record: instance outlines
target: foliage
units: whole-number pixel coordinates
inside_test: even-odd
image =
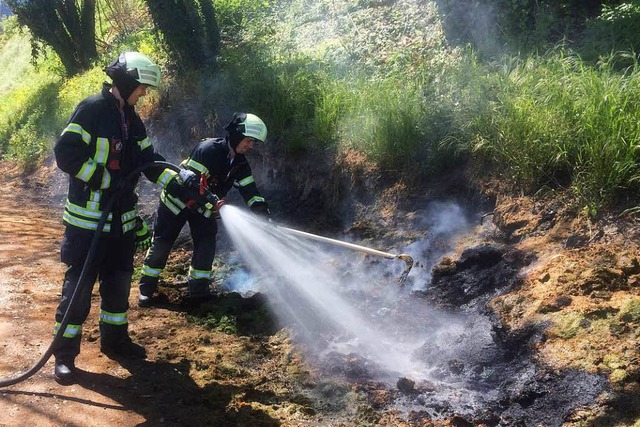
[[[29,45],[28,36],[21,35],[10,40],[0,52],[0,60],[10,57],[14,65],[13,72],[21,78],[15,78],[13,74],[8,74],[6,80],[0,86],[0,153],[2,157],[15,160],[27,170],[31,170],[37,166],[41,160],[49,155],[53,143],[59,134],[76,104],[85,97],[98,91],[104,75],[101,69],[97,67],[88,72],[63,81],[57,74],[51,73],[47,67],[34,68],[29,62],[29,53],[22,48]]]
[[[139,39],[150,32],[152,25],[152,21],[144,0],[99,0],[96,5],[97,35],[99,46],[104,50],[119,51],[118,46],[124,44],[131,44],[128,40],[135,39]]]
[[[583,10],[577,10],[577,2],[502,0],[492,6],[486,1],[437,1],[441,12],[448,11],[445,21],[463,31],[468,19],[476,19],[488,36],[497,30],[510,37],[522,33],[512,46],[542,46],[568,32],[565,24],[588,20],[587,35],[603,41],[586,60],[564,42],[542,54],[517,55],[480,52],[475,48],[449,49],[436,40],[388,24],[390,36],[411,34],[419,41],[394,44],[396,39],[371,36],[378,53],[361,44],[369,42],[369,34],[358,34],[358,43],[345,40],[317,43],[316,33],[302,48],[295,43],[293,23],[279,20],[298,14],[310,25],[318,18],[298,2],[295,10],[257,0],[179,1],[184,14],[168,13],[168,1],[155,0],[169,26],[185,21],[192,37],[178,30],[167,58],[161,56],[159,43],[150,30],[151,21],[140,0],[100,0],[98,27],[108,56],[123,48],[140,50],[158,59],[195,67],[176,72],[176,79],[157,95],[165,100],[180,87],[192,88],[189,97],[198,95],[206,121],[239,110],[252,111],[267,121],[271,141],[277,150],[289,156],[320,149],[334,154],[355,149],[384,171],[403,179],[422,179],[436,176],[457,161],[468,160],[479,174],[498,176],[515,189],[533,193],[547,187],[570,189],[590,212],[598,212],[603,205],[636,202],[640,197],[640,174],[638,166],[640,75],[633,51],[612,54],[603,49],[635,45],[638,3],[607,4],[599,16],[600,2],[592,2]],[[62,82],[55,79],[55,61],[48,60],[37,70],[26,67],[23,47],[29,33],[19,34],[8,19],[0,55],[15,66],[0,86],[0,149],[3,155],[27,159],[28,144],[58,133],[71,110],[80,99],[96,91],[103,76],[99,67]],[[206,40],[212,17],[217,20],[224,41],[218,62],[212,63],[214,51]],[[364,15],[356,14],[364,5],[346,7],[358,31],[363,31]],[[326,4],[316,4],[314,11],[320,15],[330,9]],[[500,47],[504,43],[486,41],[485,48]],[[163,32],[163,41],[169,46],[169,32]],[[47,150],[33,147],[34,153],[46,154]],[[60,96],[49,95],[57,84]],[[172,104],[159,99],[160,107]],[[380,9],[387,3],[375,3]]]
[[[507,177],[528,191],[535,191],[542,186],[571,186],[585,204],[597,204],[619,201],[625,197],[638,197],[639,181],[637,140],[640,136],[637,121],[640,105],[640,75],[635,67],[624,74],[616,72],[610,62],[602,62],[598,68],[589,66],[576,56],[551,53],[546,56],[515,60],[508,67],[498,70],[499,86],[485,111],[478,111],[473,126],[469,128],[469,148],[477,155],[490,160],[497,173]]]
[[[581,331],[584,318],[581,314],[574,312],[570,312],[568,313],[562,313],[557,315],[553,326],[548,329],[548,333],[550,337],[556,337],[564,340],[568,340],[576,337]]]
[[[482,56],[495,57],[506,52],[533,52],[545,49],[564,40],[575,40],[579,37],[586,23],[600,14],[602,7],[612,7],[620,2],[612,0],[461,0],[437,0],[438,5],[448,39],[451,43],[458,44],[471,43]]]
[[[157,28],[161,34],[179,69],[183,71],[191,69],[197,69],[203,67],[207,61],[215,57],[219,51],[219,30],[214,9],[210,0],[147,0],[150,13]]]
[[[634,298],[626,301],[621,308],[619,315],[620,320],[624,322],[637,324],[640,323],[640,299]]]
[[[95,41],[95,0],[70,1],[56,0],[8,0],[20,24],[28,27],[32,35],[32,55],[37,58],[44,45],[49,46],[55,51],[64,65],[67,75],[71,76],[89,68],[97,57],[97,53]]]
[[[592,20],[588,21],[584,39],[579,43],[583,58],[589,61],[596,62],[603,54],[606,56],[613,53],[634,51],[640,49],[640,1],[635,0],[615,5],[605,5],[601,14]],[[618,67],[625,67],[634,63],[627,55],[617,55]]]

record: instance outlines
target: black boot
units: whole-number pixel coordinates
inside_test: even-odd
[[[101,350],[104,354],[114,359],[123,358],[135,358],[142,359],[146,358],[146,351],[144,347],[133,342],[129,336],[128,331],[128,324],[120,325],[114,325],[100,322]]]
[[[188,285],[188,292],[184,300],[189,303],[198,304],[206,302],[211,300],[213,296],[210,291],[209,284],[209,280],[197,279],[199,280],[189,280]]]
[[[56,382],[62,385],[69,385],[75,383],[75,368],[73,360],[69,361],[62,360],[57,358],[55,361],[54,375]]]
[[[156,278],[150,278],[146,276],[143,276],[139,284],[139,288],[138,307],[151,307],[156,302],[156,298],[154,296],[158,289],[157,280]]]
[[[141,307],[146,308],[151,307],[154,303],[154,298],[152,294],[151,295],[147,295],[140,293],[138,299],[138,306]]]
[[[115,359],[119,358],[146,359],[146,352],[145,347],[132,341],[128,336],[117,341],[101,340],[101,352],[110,357]]]

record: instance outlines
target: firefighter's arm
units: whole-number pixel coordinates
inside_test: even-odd
[[[247,162],[241,169],[238,174],[234,184],[238,189],[241,195],[252,212],[258,215],[263,216],[268,218],[270,215],[270,211],[267,203],[264,197],[261,196],[259,192],[253,175],[250,167]]]
[[[109,188],[111,181],[110,173],[98,160],[108,157],[109,141],[98,139],[95,153],[91,152],[90,146],[92,138],[97,137],[93,133],[92,119],[88,110],[81,105],[74,112],[67,125],[54,145],[54,153],[58,167],[68,174],[86,183],[91,189],[96,190]]]

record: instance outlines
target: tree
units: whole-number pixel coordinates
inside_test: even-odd
[[[178,60],[178,67],[185,69],[202,67],[207,60],[218,54],[220,38],[213,5],[211,0],[146,0],[151,14],[156,27],[162,35],[165,42],[173,57]]]
[[[92,63],[97,57],[95,30],[95,18],[96,0],[7,0],[20,24],[29,28],[33,37],[32,42],[33,56],[38,57],[40,43],[50,46],[59,57],[69,77],[91,67]]]

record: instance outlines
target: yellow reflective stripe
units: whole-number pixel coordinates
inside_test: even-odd
[[[122,232],[125,233],[135,228],[135,224],[136,224],[135,220],[137,216],[137,213],[135,209],[133,210],[125,213],[121,215],[122,228]]]
[[[131,220],[137,217],[137,213],[135,209],[130,211],[129,211],[121,215],[121,218],[123,223]]]
[[[152,268],[146,265],[143,265],[141,272],[141,274],[149,277],[153,277],[155,278],[159,277],[162,271],[162,269],[154,268]]]
[[[91,178],[95,172],[97,167],[97,163],[92,159],[88,159],[88,160],[84,162],[80,170],[75,176],[84,182],[88,182]]]
[[[101,165],[105,165],[108,158],[109,148],[109,143],[108,138],[98,137],[96,141],[96,152],[94,156],[94,160]]]
[[[64,222],[77,227],[89,230],[97,230],[98,221],[94,221],[78,218],[72,215],[69,211],[65,210],[63,217]],[[111,225],[106,222],[103,228],[103,232],[111,232]]]
[[[191,278],[196,279],[206,279],[210,278],[212,273],[211,270],[197,270],[190,266],[188,274]]]
[[[103,211],[91,209],[86,209],[74,204],[67,199],[65,206],[65,209],[72,213],[80,215],[91,218],[99,219],[102,215]],[[110,212],[107,218],[107,222],[112,220],[112,215]]]
[[[73,338],[81,333],[82,325],[72,324],[68,324],[65,329],[65,332],[63,333],[63,337],[68,338]],[[61,322],[55,322],[54,331],[53,333],[55,336],[58,332],[61,326]]]
[[[138,144],[141,150],[143,150],[151,146],[152,145],[148,138],[148,137],[140,141],[138,141]]]
[[[186,207],[186,204],[180,200],[170,195],[164,190],[161,194],[161,200],[169,210],[171,210],[175,215],[179,214],[182,209]]]
[[[87,144],[89,144],[91,140],[91,135],[86,131],[80,125],[76,123],[69,123],[62,133],[63,134],[67,132],[75,133],[79,134],[82,138],[83,141]]]
[[[177,174],[176,172],[170,169],[165,169],[160,175],[157,180],[156,183],[160,185],[161,185],[164,189],[167,185]]]
[[[87,200],[86,208],[91,211],[99,211],[99,204],[101,197],[102,193],[103,192],[99,190],[97,191],[91,191],[90,194],[88,202]],[[67,203],[69,204],[70,203],[67,199]]]
[[[132,221],[128,223],[122,225],[122,232],[125,233],[135,228],[135,221]]]
[[[111,179],[110,174],[106,168],[104,168],[103,171],[103,177],[102,177],[100,189],[105,189],[109,188],[111,183]]]
[[[202,173],[204,173],[207,178],[209,177],[209,172],[207,168],[205,166],[198,162],[190,158],[186,160],[186,166],[190,167]]]
[[[249,176],[239,181],[238,182],[239,185],[243,187],[255,182],[254,176],[252,175]]]
[[[99,315],[99,321],[105,323],[115,325],[123,325],[128,323],[128,318],[126,312],[122,313],[112,313],[101,309]]]
[[[249,207],[253,204],[257,202],[265,202],[265,200],[263,197],[259,196],[253,196],[247,203],[247,204]]]

